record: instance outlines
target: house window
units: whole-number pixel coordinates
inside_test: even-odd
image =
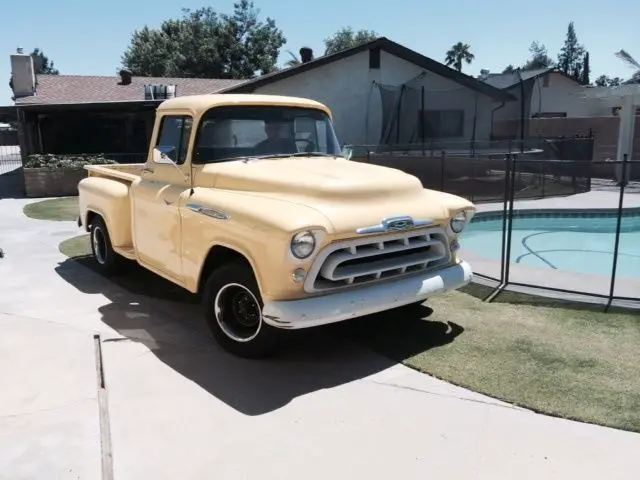
[[[160,132],[155,146],[175,163],[179,165],[183,164],[186,158],[192,123],[192,118],[188,116],[175,116],[171,115],[162,117],[160,128]]]
[[[425,138],[431,139],[460,137],[464,136],[464,110],[424,110],[422,118],[424,122],[424,132]]]
[[[380,48],[374,48],[369,50],[369,68],[372,69],[380,69],[381,62],[380,58],[380,54],[381,52]]]
[[[550,80],[550,76],[551,75],[547,74],[543,76],[543,87],[549,87]]]

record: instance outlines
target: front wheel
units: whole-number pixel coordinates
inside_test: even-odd
[[[255,278],[250,267],[241,263],[231,263],[216,269],[207,280],[203,293],[203,301],[207,323],[216,341],[227,351],[237,356],[248,358],[261,358],[274,353],[281,331],[263,322],[262,312],[263,304]]]

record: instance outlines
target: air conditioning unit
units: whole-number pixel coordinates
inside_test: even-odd
[[[176,97],[177,85],[172,85],[153,84],[149,85],[144,85],[144,96],[145,100],[164,100]]]

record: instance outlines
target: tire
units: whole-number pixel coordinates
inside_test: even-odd
[[[110,276],[119,272],[123,264],[122,257],[115,252],[112,246],[109,233],[103,217],[97,216],[92,222],[90,229],[90,239],[91,247],[94,259],[100,273],[106,276]]]
[[[262,313],[263,303],[258,286],[251,268],[243,263],[234,262],[222,266],[213,271],[207,281],[203,290],[203,304],[207,323],[217,343],[226,351],[239,357],[255,359],[271,356],[275,351],[281,334],[280,330],[263,322]]]

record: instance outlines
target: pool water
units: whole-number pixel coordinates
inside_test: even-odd
[[[616,226],[617,220],[615,214],[589,214],[589,216],[551,213],[521,213],[512,219],[511,262],[541,268],[545,268],[589,274],[610,275],[612,270]],[[478,214],[460,237],[462,249],[488,259],[500,260],[502,252],[502,213],[485,215]],[[640,278],[640,214],[635,213],[622,217],[617,268],[617,275]]]

